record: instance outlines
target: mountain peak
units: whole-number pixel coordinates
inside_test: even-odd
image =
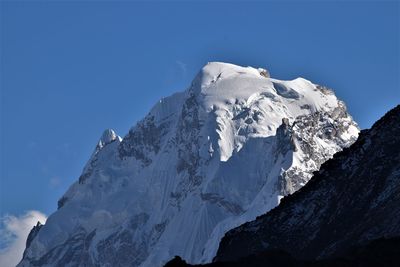
[[[244,75],[248,77],[259,78],[269,78],[269,73],[266,69],[260,68],[257,69],[249,66],[245,67],[240,66],[229,63],[219,62],[208,62],[200,71],[195,80],[195,84],[199,84],[200,87],[208,87],[222,79],[236,77],[240,75]]]
[[[100,140],[96,151],[85,167],[80,177],[61,198],[59,208],[49,219],[46,227],[42,228],[32,241],[20,266],[30,266],[40,262],[52,265],[160,266],[174,255],[179,255],[194,263],[210,261],[215,255],[219,241],[225,232],[264,213],[278,204],[281,197],[298,189],[308,181],[312,173],[336,152],[351,144],[358,135],[358,129],[342,102],[330,91],[303,79],[284,81],[270,78],[266,70],[218,62],[212,62],[203,67],[187,91],[164,98],[158,102],[147,115],[134,126],[122,140],[110,129],[105,131]]]
[[[117,135],[113,129],[105,129],[98,143],[97,148],[101,149],[102,148],[106,145],[116,140],[116,139],[120,139],[118,140],[121,141],[121,137]]]

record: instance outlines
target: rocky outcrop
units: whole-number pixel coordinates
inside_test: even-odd
[[[26,242],[26,248],[29,248],[32,241],[36,236],[43,225],[38,221],[36,225],[32,228],[28,235]]]

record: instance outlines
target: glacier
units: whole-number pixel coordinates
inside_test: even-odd
[[[46,223],[31,234],[20,266],[161,266],[177,254],[192,264],[210,262],[217,252],[220,240],[227,231],[257,217],[278,205],[281,198],[294,192],[306,184],[316,170],[337,152],[350,145],[357,139],[359,128],[347,111],[344,103],[338,99],[329,88],[315,84],[303,78],[286,81],[271,78],[267,70],[261,68],[243,67],[221,62],[210,62],[204,66],[186,90],[162,99],[122,138],[110,129],[104,132],[80,177],[58,201],[58,210],[49,217]]]

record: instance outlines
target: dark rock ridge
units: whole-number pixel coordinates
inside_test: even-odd
[[[352,267],[356,266],[369,267],[379,267],[383,266],[388,267],[398,267],[400,260],[400,238],[396,238],[384,239],[384,238],[371,241],[371,242],[366,245],[356,247],[351,249],[341,256],[336,258],[316,260],[298,260],[285,251],[273,249],[264,251],[258,254],[241,258],[235,261],[221,262],[217,262],[201,265],[194,265],[188,264],[181,258],[177,256],[165,265],[165,267],[193,267],[197,266],[210,267],[292,267]]]
[[[260,216],[254,221],[246,223],[228,232],[222,240],[217,255],[214,260],[218,262],[233,261],[254,254],[258,254],[270,249],[287,251],[294,257],[300,260],[330,259],[343,255],[352,248],[365,246],[373,240],[381,238],[394,238],[400,236],[400,106],[397,106],[375,123],[371,129],[362,131],[358,140],[350,147],[338,153],[330,160],[324,163],[308,184],[295,193],[284,198],[279,206],[264,215]],[[400,256],[400,250],[397,242],[396,252]]]

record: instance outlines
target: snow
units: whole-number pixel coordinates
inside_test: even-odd
[[[131,129],[129,134],[122,139],[112,130],[106,130],[100,139],[99,143],[83,172],[88,178],[83,182],[73,184],[64,196],[67,200],[65,205],[51,216],[34,241],[32,247],[41,249],[27,249],[27,255],[31,258],[38,258],[65,241],[81,226],[88,234],[96,228],[96,234],[89,248],[92,258],[96,261],[101,253],[98,244],[108,237],[128,231],[131,242],[146,256],[138,261],[139,266],[160,266],[174,256],[179,255],[191,263],[210,262],[215,255],[220,240],[225,232],[266,212],[277,205],[283,196],[277,185],[280,174],[294,167],[311,173],[316,167],[314,162],[306,163],[303,151],[281,153],[275,133],[285,117],[292,123],[300,115],[309,115],[318,111],[332,112],[339,104],[334,94],[325,94],[307,79],[299,78],[292,81],[277,80],[263,74],[267,70],[216,62],[211,62],[204,66],[187,90],[162,99],[155,105],[145,119]],[[316,148],[330,156],[341,148],[338,144],[315,137]],[[135,156],[121,157],[120,150],[124,143],[130,142],[132,133],[136,134],[130,150],[138,151]],[[358,135],[358,129],[352,124],[342,137],[348,141]],[[181,170],[177,167],[182,160],[187,160]],[[116,244],[112,252],[117,255],[120,247]],[[30,266],[27,260],[22,262],[21,266]],[[140,221],[132,229],[132,221]],[[143,130],[143,124],[152,130]],[[149,160],[143,161],[142,154]],[[351,125],[352,119],[347,117]]]
[[[113,141],[117,139],[117,136],[113,129],[108,129],[104,131],[99,141],[99,144],[101,144],[101,148],[102,147],[107,144],[112,142]]]

